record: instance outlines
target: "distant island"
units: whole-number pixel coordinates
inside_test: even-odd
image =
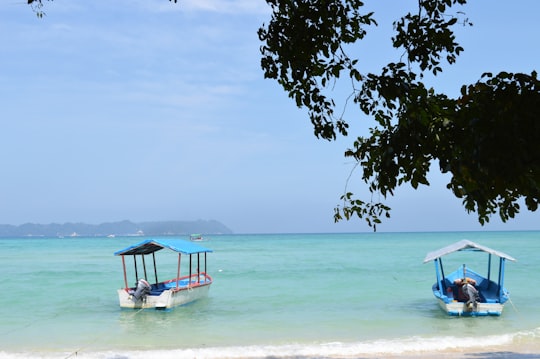
[[[47,224],[40,224],[28,223],[17,226],[13,225],[0,225],[0,237],[8,237],[12,238],[17,237],[80,237],[149,236],[164,236],[187,235],[194,233],[211,234],[230,234],[234,232],[218,221],[212,220],[182,221],[165,221],[134,223],[128,220],[124,221],[105,223],[95,225],[82,223],[69,223],[59,224],[55,223]]]

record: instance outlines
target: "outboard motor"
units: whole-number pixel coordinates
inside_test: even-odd
[[[150,292],[151,288],[150,284],[144,279],[142,279],[142,278],[138,280],[136,288],[133,294],[132,294],[136,302],[142,298],[144,299]]]
[[[473,284],[469,283],[465,283],[462,287],[463,292],[468,299],[468,301],[466,302],[468,309],[472,310],[472,309],[476,310],[477,306],[477,304],[480,300],[479,292],[478,291],[474,286]]]

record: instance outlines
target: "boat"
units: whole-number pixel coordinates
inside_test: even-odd
[[[509,293],[504,286],[505,264],[507,260],[516,261],[509,255],[465,239],[427,254],[423,262],[425,263],[433,261],[435,265],[436,281],[432,287],[433,294],[442,309],[450,316],[501,316],[504,305],[509,299]],[[443,266],[442,257],[457,252],[477,252],[487,254],[487,274],[481,275],[464,264],[459,266],[454,272],[445,275]],[[499,270],[496,280],[492,279],[492,256],[499,257]]]
[[[117,290],[120,308],[147,309],[170,309],[177,306],[186,304],[207,296],[213,279],[207,272],[207,256],[212,250],[186,240],[174,239],[148,239],[118,251],[113,254],[122,258],[124,282],[124,287]],[[169,269],[173,278],[162,281],[158,280],[156,261],[156,252],[167,249],[178,255],[177,265]],[[136,282],[134,286],[128,285],[128,274],[126,268],[126,257],[131,257],[135,268],[133,273]],[[151,257],[153,264],[153,273],[147,273],[147,257]],[[188,256],[187,263],[181,263],[184,256]],[[188,274],[181,275],[181,268]],[[151,279],[148,274],[154,274]]]
[[[190,240],[193,241],[198,242],[206,241],[210,240],[206,238],[201,234],[191,234],[190,236]]]

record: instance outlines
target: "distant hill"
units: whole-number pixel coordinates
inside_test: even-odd
[[[102,236],[129,236],[140,235],[149,236],[188,235],[193,233],[212,234],[230,234],[233,232],[220,222],[213,220],[181,221],[170,221],[150,222],[134,223],[125,219],[124,221],[105,223],[95,225],[82,223],[46,224],[38,224],[28,223],[17,226],[13,225],[0,225],[0,237],[22,237],[39,236],[43,237],[74,236],[85,236],[89,237]]]

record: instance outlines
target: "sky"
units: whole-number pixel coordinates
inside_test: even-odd
[[[371,195],[354,166],[343,154],[357,136],[367,135],[373,122],[348,105],[345,113],[351,127],[350,136],[332,142],[316,139],[305,109],[299,109],[274,80],[265,80],[260,65],[258,28],[270,20],[270,9],[264,0],[179,0],[176,4],[167,0],[56,0],[45,3],[45,17],[38,19],[24,0],[4,0],[0,6],[0,224],[84,222],[94,224],[118,221],[218,220],[236,233],[372,232],[363,219],[334,223],[333,212],[346,188],[362,199],[381,199]],[[457,40],[465,49],[457,63],[435,78],[427,79],[437,90],[456,97],[462,84],[478,82],[482,73],[505,71],[531,73],[540,63],[538,18],[540,1],[475,0],[461,9],[475,26],[457,28]],[[378,232],[420,231],[540,230],[540,213],[524,210],[513,220],[504,224],[495,215],[487,225],[480,225],[475,214],[469,214],[445,186],[449,179],[434,168],[430,177],[431,186],[413,190],[407,184],[384,202],[392,207],[391,217],[378,226]],[[350,51],[358,52],[363,71],[375,71],[390,61],[398,61],[401,53],[391,48],[392,21],[414,8],[416,1],[366,0],[366,9],[373,10],[380,26],[368,29],[367,39]],[[338,83],[332,90],[340,107],[348,94],[346,83]]]

